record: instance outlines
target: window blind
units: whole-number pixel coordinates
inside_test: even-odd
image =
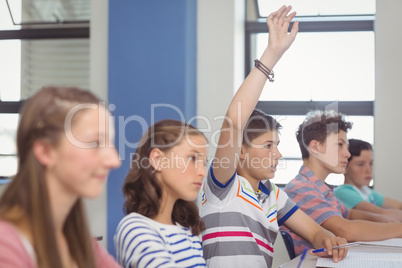
[[[60,39],[56,40],[24,40],[21,45],[21,98],[26,99],[44,86],[73,86],[85,89],[89,89],[89,39]]]

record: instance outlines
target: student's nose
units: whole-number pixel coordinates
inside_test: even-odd
[[[121,165],[121,161],[119,158],[118,152],[117,151],[115,147],[107,147],[104,153],[104,157],[105,164],[109,169],[113,169],[117,168]]]
[[[279,159],[282,158],[282,154],[280,152],[278,148],[277,147],[275,153],[274,151],[274,156],[277,161]]]
[[[365,168],[366,172],[367,173],[372,174],[373,170],[373,167],[371,165],[367,165],[366,170]]]
[[[346,158],[350,158],[351,154],[348,149],[347,147],[345,150],[345,156]]]
[[[198,175],[203,178],[206,177],[207,173],[205,165],[201,164],[203,165],[199,165],[198,169],[197,172],[198,170]]]

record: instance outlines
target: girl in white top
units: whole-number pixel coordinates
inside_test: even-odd
[[[125,199],[124,209],[127,215],[119,223],[114,239],[118,262],[125,267],[206,267],[199,235],[204,228],[195,201],[206,174],[207,141],[204,135],[194,127],[186,123],[174,120],[164,120],[152,125],[143,136],[133,157],[130,170],[126,178],[123,188]]]

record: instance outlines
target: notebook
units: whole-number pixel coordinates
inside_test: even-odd
[[[318,257],[316,267],[331,267],[354,268],[366,268],[370,267],[393,268],[398,268],[402,267],[402,238],[393,238],[388,240],[364,242],[358,242],[359,245],[349,249],[348,253],[345,259],[340,262],[336,263],[333,262],[332,258],[328,258]]]

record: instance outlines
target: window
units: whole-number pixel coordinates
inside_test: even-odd
[[[15,142],[17,126],[19,116],[18,112],[24,100],[28,98],[43,86],[51,85],[62,86],[76,86],[89,89],[89,15],[90,5],[89,0],[50,1],[14,0],[0,0],[0,59],[0,73],[2,78],[0,82],[0,178],[6,178],[15,174],[17,167],[16,147]]]
[[[269,85],[269,89],[263,91],[261,101],[374,101],[374,33],[370,31],[360,32],[303,32],[299,33],[294,43],[275,68],[276,82]],[[266,46],[267,34],[260,33],[255,36],[257,40],[257,55],[261,55]],[[264,44],[263,48],[260,44]]]
[[[302,163],[300,149],[295,137],[295,131],[304,118],[307,112],[316,108],[325,109],[332,107],[347,115],[347,120],[354,123],[352,130],[348,133],[348,138],[357,138],[373,143],[374,139],[374,125],[373,108],[375,97],[374,82],[374,27],[375,1],[356,1],[352,3],[343,1],[334,2],[313,0],[297,1],[255,1],[248,2],[248,8],[257,11],[254,15],[248,10],[248,20],[246,24],[246,74],[250,71],[254,59],[259,57],[265,48],[268,38],[268,33],[265,16],[282,5],[292,5],[299,15],[294,19],[299,21],[299,33],[294,43],[275,67],[275,82],[267,84],[261,96],[260,101],[257,107],[276,117],[282,125],[280,150],[283,156],[273,182],[283,185],[296,176]],[[330,184],[338,185],[343,183],[343,175],[331,174],[325,181]],[[252,4],[256,4],[256,8],[251,8]]]
[[[335,1],[329,0],[289,0],[285,1],[281,0],[272,0],[268,1],[264,0],[256,0],[258,12],[258,17],[267,17],[269,13],[283,5],[291,5],[296,12],[298,16],[334,16],[357,15],[370,15],[375,14],[375,0],[354,0],[356,1],[342,0]]]

